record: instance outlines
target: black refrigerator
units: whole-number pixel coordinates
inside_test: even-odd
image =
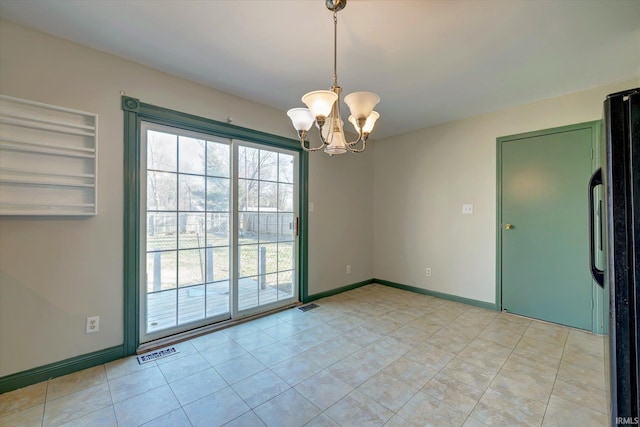
[[[639,295],[640,265],[640,87],[607,96],[604,102],[604,162],[602,168],[595,173],[589,185],[590,214],[592,220],[590,228],[591,244],[591,268],[594,278],[604,289],[605,374],[610,391],[609,413],[612,426],[627,425],[638,425],[640,414],[639,367],[640,301]],[[603,270],[596,267],[595,256],[597,241],[604,243],[605,260]],[[604,194],[600,206],[594,204],[594,187],[603,185]],[[601,218],[600,224],[594,224],[594,216]],[[594,215],[600,208],[602,215]]]

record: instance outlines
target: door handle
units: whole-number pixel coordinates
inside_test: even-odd
[[[507,230],[510,230],[514,228],[515,227],[511,224],[506,224],[504,228]]]
[[[595,225],[594,216],[595,205],[594,200],[594,188],[603,184],[602,179],[602,170],[600,167],[590,179],[588,188],[589,226],[589,255],[591,274],[600,287],[604,288],[604,271],[597,268],[595,264],[595,233],[594,229]]]

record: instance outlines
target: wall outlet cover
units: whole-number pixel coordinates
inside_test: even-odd
[[[99,324],[100,318],[101,317],[97,316],[86,317],[86,334],[88,334],[95,333],[99,331]]]

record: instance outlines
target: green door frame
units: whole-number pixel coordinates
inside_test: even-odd
[[[592,137],[592,173],[600,166],[600,147],[602,136],[602,120],[597,120],[583,123],[547,129],[500,137],[496,138],[496,166],[497,170],[496,191],[496,306],[497,310],[502,311],[502,197],[502,145],[506,142],[540,136],[585,129],[590,129]],[[592,333],[603,334],[603,328],[602,309],[603,299],[602,289],[592,279]],[[602,255],[600,254],[597,262],[602,263]],[[587,182],[585,182],[585,194],[587,190]],[[590,268],[586,264],[584,268]]]
[[[123,279],[124,285],[124,340],[123,347],[125,356],[135,354],[139,344],[139,280],[141,267],[139,254],[140,250],[140,170],[141,166],[140,149],[141,140],[140,131],[142,121],[165,125],[223,137],[257,143],[262,145],[286,149],[299,152],[299,207],[299,264],[298,272],[299,296],[302,302],[308,301],[308,229],[307,225],[308,187],[308,153],[301,148],[299,141],[278,136],[144,103],[135,98],[122,96],[121,103],[124,114],[124,271]]]

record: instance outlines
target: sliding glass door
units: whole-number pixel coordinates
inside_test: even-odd
[[[205,325],[272,309],[298,300],[297,269],[297,185],[298,152],[290,151],[143,122],[141,128],[141,216],[140,342],[146,342]]]
[[[235,246],[238,254],[238,288],[236,309],[241,313],[260,311],[260,307],[268,306],[297,298],[295,282],[295,273],[297,216],[293,206],[297,206],[295,175],[297,177],[296,153],[264,148],[246,143],[238,143],[236,147],[237,169],[237,199],[237,229]]]

